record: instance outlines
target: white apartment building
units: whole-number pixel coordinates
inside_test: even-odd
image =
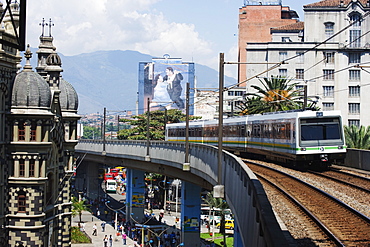
[[[198,90],[195,95],[194,110],[194,116],[201,116],[203,120],[207,120],[214,119],[218,118],[219,113],[218,109],[219,109],[219,91],[203,90],[204,91]],[[223,92],[223,98],[224,99],[223,108],[224,118],[237,115],[240,110],[237,106],[243,101],[243,97],[245,93],[245,88],[236,87]]]
[[[300,83],[298,87],[307,86],[308,96],[319,96],[318,106],[323,110],[341,110],[343,117],[343,124],[347,125],[370,126],[370,116],[368,112],[370,108],[370,63],[370,0],[325,0],[304,6],[304,16],[305,22],[300,22],[281,27],[271,28],[272,42],[246,44],[246,63],[254,63],[247,65],[246,77],[250,78],[261,73],[260,77],[268,77],[280,75],[293,79]],[[247,92],[252,92],[250,85],[255,85],[260,83],[258,79],[254,79],[247,82]],[[286,62],[276,68],[269,70],[273,65],[282,61]]]

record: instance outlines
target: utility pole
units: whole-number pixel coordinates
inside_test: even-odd
[[[149,149],[150,147],[150,131],[149,133],[150,129],[150,99],[148,96],[147,101],[147,150],[146,154],[145,161],[150,161]]]
[[[214,195],[212,195],[216,198],[224,198],[224,187],[222,184],[222,163],[223,151],[222,147],[223,141],[223,102],[224,80],[224,53],[220,53],[219,70],[219,107],[218,128],[218,177],[217,184],[214,188]]]

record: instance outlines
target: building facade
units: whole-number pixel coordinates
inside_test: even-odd
[[[370,29],[370,21],[367,17],[370,11],[369,0],[325,0],[320,2],[309,4],[304,7],[305,22],[299,22],[279,27],[271,28],[271,40],[267,42],[250,42],[245,46],[247,62],[258,62],[266,64],[247,65],[246,73],[248,77],[264,72],[260,77],[284,76],[299,83],[296,89],[301,89],[306,86],[309,98],[319,98],[318,106],[323,110],[341,110],[345,125],[370,125],[370,116],[365,112],[370,106],[370,101],[365,97],[370,91],[368,84],[370,77],[370,70],[366,67],[370,61],[370,38],[366,31]],[[249,81],[248,85],[259,84],[258,78]],[[283,61],[286,61],[278,67],[271,70],[272,64],[277,64]],[[247,85],[247,92],[251,90]]]
[[[298,16],[295,11],[286,6],[282,6],[282,0],[265,0],[261,1],[257,0],[246,0],[243,7],[239,8],[239,24],[238,45],[239,49],[238,53],[238,61],[242,63],[246,62],[247,53],[245,49],[247,43],[252,42],[271,42],[271,37],[270,28],[278,27],[295,23],[298,21]],[[238,64],[238,78],[239,82],[245,81],[248,77],[246,73],[247,64]],[[245,86],[244,82],[239,86]]]
[[[26,61],[24,67],[17,72],[18,65],[21,58],[18,51],[9,49],[4,44],[0,50],[3,55],[0,59],[0,69],[3,73],[1,97],[1,133],[2,141],[0,189],[0,197],[6,199],[0,203],[0,246],[71,246],[70,231],[72,215],[71,210],[71,204],[70,179],[73,174],[74,156],[74,149],[77,142],[77,122],[79,118],[77,114],[78,102],[77,94],[72,85],[62,78],[61,60],[52,42],[54,38],[50,35],[45,37],[42,31],[39,48],[37,52],[38,58],[37,72],[33,70],[30,61],[32,54],[29,48],[24,54]]]

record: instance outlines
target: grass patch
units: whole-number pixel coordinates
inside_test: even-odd
[[[223,235],[219,233],[215,233],[215,240],[214,242],[216,247],[221,247],[225,246],[229,247],[233,247],[233,240],[234,242],[233,235],[231,234],[226,234],[226,245],[222,245],[221,242],[223,242]],[[210,245],[212,242],[212,236],[208,233],[201,233],[200,236],[203,240],[204,238]]]
[[[71,239],[72,243],[91,243],[91,241],[89,237],[83,232],[82,233],[78,227],[72,227],[71,230]]]

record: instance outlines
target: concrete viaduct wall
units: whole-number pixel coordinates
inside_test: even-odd
[[[148,149],[147,141],[106,141],[82,140],[76,147],[76,152],[83,156],[85,155],[84,162],[91,160],[91,161],[114,165],[123,165],[129,168],[143,170],[150,172],[154,172],[174,177],[190,182],[212,191],[213,186],[217,185],[218,171],[217,163],[218,151],[216,147],[205,145],[191,144],[189,153],[190,171],[183,171],[183,164],[185,161],[185,145],[182,143],[176,143],[160,141],[151,141]],[[225,192],[226,200],[234,214],[237,225],[239,229],[243,244],[243,246],[253,246],[257,247],[272,246],[287,246],[286,235],[278,223],[262,186],[251,170],[237,157],[225,151],[223,153],[222,182],[225,188]],[[147,155],[149,150],[150,161]]]
[[[370,150],[352,149],[347,149],[347,152],[345,162],[345,166],[351,167],[364,170],[370,171]]]

